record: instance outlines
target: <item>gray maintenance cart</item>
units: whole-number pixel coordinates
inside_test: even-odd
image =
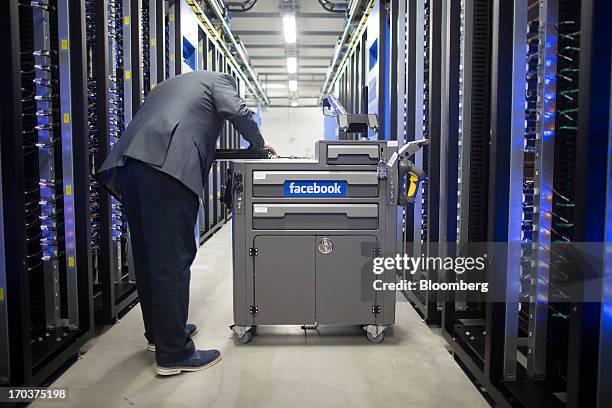
[[[398,154],[397,141],[319,141],[316,148],[315,160],[300,159],[234,160],[231,169],[233,229],[233,299],[235,325],[231,327],[238,342],[248,343],[259,325],[362,325],[370,342],[379,343],[384,339],[384,330],[395,321],[395,293],[391,291],[375,291],[372,281],[396,282],[395,271],[390,270],[376,276],[372,270],[373,258],[384,255],[392,256],[401,251],[402,213],[401,204],[407,205],[413,199],[423,174],[404,158],[413,154],[425,142],[416,142]]]

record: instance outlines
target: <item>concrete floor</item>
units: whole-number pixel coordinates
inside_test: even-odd
[[[305,334],[298,328],[259,328],[258,334],[249,345],[235,344],[228,326],[232,323],[232,292],[230,244],[231,228],[227,224],[200,249],[192,270],[190,321],[200,326],[194,339],[198,348],[219,348],[223,354],[223,361],[204,371],[165,378],[156,377],[153,371],[154,353],[146,352],[140,308],[136,307],[117,324],[91,342],[81,359],[63,374],[52,386],[70,386],[70,406],[77,407],[310,407],[434,407],[473,408],[490,406],[447,352],[443,339],[425,325],[409,303],[397,303],[396,324],[383,343],[378,345],[369,344],[362,330],[350,327]],[[31,406],[42,407],[46,404],[38,403]],[[47,403],[52,408],[58,404]]]

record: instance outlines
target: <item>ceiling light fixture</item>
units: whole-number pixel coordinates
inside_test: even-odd
[[[283,18],[283,30],[284,34],[285,42],[289,44],[293,44],[296,43],[297,36],[296,19],[295,13],[291,12],[284,15]]]
[[[288,86],[286,84],[282,83],[269,83],[265,84],[264,82],[263,86],[264,88],[269,89],[284,89]]]
[[[287,57],[287,71],[289,74],[293,74],[297,72],[297,57]]]

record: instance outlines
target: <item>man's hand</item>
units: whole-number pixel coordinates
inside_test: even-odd
[[[265,145],[264,143],[264,148],[267,148],[272,154],[277,156],[278,154],[276,150],[271,144],[267,143]]]

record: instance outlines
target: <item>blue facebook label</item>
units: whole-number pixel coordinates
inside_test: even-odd
[[[347,195],[347,185],[346,181],[286,181],[284,184],[284,195],[288,197],[342,197]]]

